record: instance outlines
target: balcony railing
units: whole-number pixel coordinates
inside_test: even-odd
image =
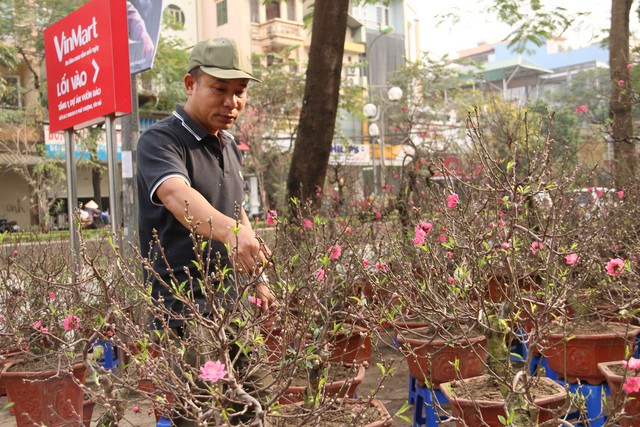
[[[252,37],[261,42],[276,45],[289,46],[301,44],[304,40],[304,25],[300,23],[278,19],[273,19],[261,24],[252,24]]]

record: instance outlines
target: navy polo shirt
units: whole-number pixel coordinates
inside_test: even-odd
[[[172,116],[154,124],[139,137],[137,148],[137,177],[139,204],[139,235],[142,254],[150,257],[155,271],[165,279],[169,278],[169,269],[158,253],[158,248],[153,240],[153,230],[156,230],[166,258],[171,269],[180,278],[185,278],[184,267],[195,270],[192,262],[195,258],[190,232],[160,202],[155,193],[160,184],[171,177],[178,177],[200,193],[219,211],[229,217],[236,218],[236,209],[242,206],[244,198],[244,182],[241,170],[241,154],[233,137],[222,129],[216,137],[195,123],[185,112],[183,106],[178,105]],[[221,242],[212,242],[212,259],[216,259],[215,252],[220,252],[222,266],[229,264],[227,251]],[[167,299],[171,296],[152,279],[154,294],[158,291]],[[193,289],[198,294],[199,289]]]

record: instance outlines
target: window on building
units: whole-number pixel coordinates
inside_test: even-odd
[[[379,6],[376,6],[376,19],[380,27],[388,26],[389,24],[389,10],[388,6],[381,5],[377,5]]]
[[[266,19],[269,20],[280,18],[280,2],[278,1],[272,1],[266,5]]]
[[[181,8],[174,4],[169,4],[166,8],[165,10],[170,16],[174,23],[179,24],[177,25],[184,26],[185,24],[185,17],[184,13],[181,9]]]
[[[260,21],[259,8],[260,6],[259,1],[261,0],[250,0],[250,12],[251,22],[254,23],[259,23]]]
[[[19,85],[19,80],[17,76],[0,76],[0,106],[8,108],[20,108],[21,106],[20,90]]]
[[[225,24],[228,23],[227,2],[227,0],[223,0],[216,3],[216,7],[217,25],[220,26]]]

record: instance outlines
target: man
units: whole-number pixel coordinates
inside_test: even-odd
[[[228,132],[243,111],[250,81],[260,82],[253,76],[250,62],[232,39],[218,38],[197,43],[193,49],[188,64],[188,73],[183,77],[188,101],[183,106],[177,105],[172,116],[155,124],[140,137],[137,149],[138,183],[140,213],[139,222],[139,234],[143,253],[150,255],[154,271],[162,280],[151,276],[152,294],[163,299],[165,307],[173,313],[185,315],[182,303],[164,283],[170,283],[173,275],[178,283],[193,283],[192,299],[205,313],[208,309],[199,281],[187,279],[200,276],[193,262],[195,257],[190,228],[195,227],[195,233],[211,241],[212,265],[208,267],[213,273],[220,268],[232,267],[249,274],[257,273],[265,265],[268,252],[255,235],[246,213],[242,207],[244,182],[241,169],[241,155],[234,139]],[[256,294],[262,301],[263,308],[267,308],[273,297],[265,283],[259,282],[256,286]],[[167,324],[178,338],[184,333],[180,316],[171,316]],[[229,284],[225,298],[235,297],[233,283]],[[164,255],[152,237],[155,229]]]

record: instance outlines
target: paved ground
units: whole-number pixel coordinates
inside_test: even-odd
[[[378,386],[381,371],[377,363],[388,364],[396,369],[392,377],[387,379],[377,395],[380,400],[384,402],[389,411],[393,414],[401,408],[406,401],[408,394],[408,371],[406,363],[403,359],[401,354],[392,347],[383,343],[379,343],[373,353],[371,366],[367,370],[364,381],[358,389],[358,394],[362,396],[368,394],[370,390]],[[154,416],[147,413],[150,408],[149,403],[137,401],[134,397],[127,411],[125,419],[119,425],[123,427],[155,427],[155,422]],[[15,427],[16,423],[14,417],[3,411],[0,415],[0,427]],[[396,415],[394,426],[405,427],[411,425]],[[101,412],[99,407],[96,406],[93,419],[95,421]],[[139,414],[133,413],[132,409],[137,404],[141,409]],[[412,407],[405,414],[410,420],[414,412]],[[1,397],[0,402],[0,409],[6,404],[6,397]]]

